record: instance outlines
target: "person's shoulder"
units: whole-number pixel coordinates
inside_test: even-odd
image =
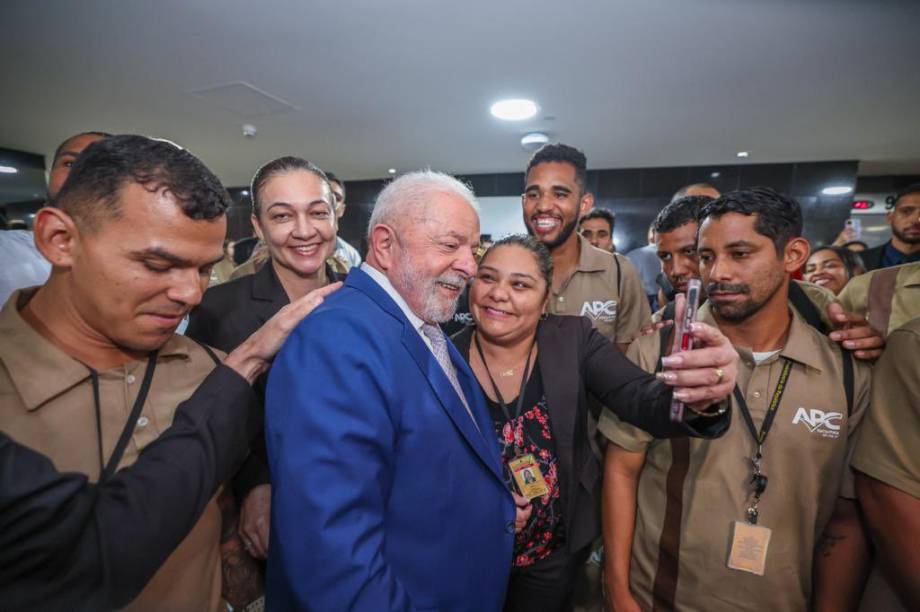
[[[197,381],[201,380],[226,358],[226,353],[218,349],[203,344],[183,335],[175,334],[159,350],[158,355],[168,363],[172,363],[172,358],[177,357],[181,358],[181,377],[186,378],[191,378]]]
[[[920,317],[916,317],[891,332],[887,339],[886,353],[894,347],[898,351],[904,348],[911,347],[909,354],[914,357],[918,354],[914,352],[920,344]]]
[[[251,292],[254,279],[253,275],[238,277],[210,287],[206,290],[202,298],[201,305],[211,309],[219,309],[223,307],[228,310],[238,306],[236,298],[243,296],[248,296]]]

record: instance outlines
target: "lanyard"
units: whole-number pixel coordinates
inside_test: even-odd
[[[474,332],[473,339],[479,355],[486,370],[487,375],[497,399],[508,422],[512,422],[512,417],[509,411],[509,407],[506,403],[497,386],[493,378],[478,340],[478,336]],[[536,343],[535,337],[529,350],[522,377],[520,388],[514,414],[514,418],[519,417],[523,403],[528,371],[529,371],[533,349]]]
[[[148,360],[141,386],[128,419],[108,462],[104,462],[101,415],[101,405],[98,373],[93,368],[89,368],[92,383],[97,430],[97,434],[100,468],[100,476],[97,484],[102,484],[113,475],[119,463],[145,403],[152,380],[157,360],[157,350],[148,353]]]
[[[750,411],[740,390],[736,384],[733,392],[735,400],[743,417],[748,430],[757,447],[754,455],[751,459],[753,474],[751,480],[754,493],[753,501],[747,511],[748,519],[751,524],[756,524],[758,517],[758,504],[767,487],[768,479],[761,471],[764,445],[786,388],[792,365],[790,360],[784,358],[784,363],[775,389],[759,432],[755,426]]]

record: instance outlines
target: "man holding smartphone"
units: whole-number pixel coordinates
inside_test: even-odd
[[[723,438],[713,441],[666,441],[653,439],[604,412],[598,429],[609,439],[604,474],[603,516],[607,590],[614,609],[763,610],[845,609],[845,602],[857,601],[865,576],[866,543],[857,516],[852,480],[846,461],[853,436],[869,401],[869,370],[848,359],[833,342],[809,325],[789,305],[790,276],[808,258],[808,244],[801,236],[802,218],[798,203],[769,189],[757,188],[727,194],[706,205],[699,217],[699,269],[710,301],[699,310],[699,320],[715,324],[730,338],[743,359],[732,407],[740,414]],[[626,354],[643,368],[653,372],[658,365],[660,332],[637,339]],[[678,355],[663,358],[665,366]]]

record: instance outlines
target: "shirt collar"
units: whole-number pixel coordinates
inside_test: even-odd
[[[0,311],[0,335],[4,340],[0,345],[0,361],[6,369],[27,410],[32,411],[54,398],[85,381],[90,373],[87,366],[66,354],[34,329],[23,319],[17,306],[28,301],[38,288],[18,290],[12,294]],[[172,357],[189,357],[189,343],[179,336],[173,335],[159,351],[159,358]]]
[[[576,270],[582,272],[596,272],[606,270],[610,264],[609,258],[612,254],[592,246],[589,241],[577,233],[580,254]]]
[[[778,354],[763,362],[764,364],[768,364],[781,357],[789,359],[793,361],[815,369],[821,372],[823,364],[821,357],[821,351],[816,350],[815,341],[817,335],[824,342],[830,342],[802,319],[795,309],[790,308],[792,320],[786,344]],[[710,303],[706,301],[699,311],[698,320],[718,327],[713,316]],[[754,363],[751,347],[735,346],[736,350],[745,362]]]
[[[381,272],[364,261],[359,268],[370,276],[394,301],[415,329],[421,333],[422,328],[425,323],[422,319],[415,314],[405,300],[398,292],[387,277]]]

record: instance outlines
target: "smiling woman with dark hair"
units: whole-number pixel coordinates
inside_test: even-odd
[[[862,272],[862,267],[857,254],[843,247],[831,246],[824,246],[814,250],[807,260],[804,271],[805,280],[828,289],[837,295],[841,292],[851,278]]]
[[[737,355],[722,335],[705,325],[693,334],[713,352],[704,360],[699,352],[683,353],[687,369],[671,371],[656,378],[636,367],[583,317],[545,315],[552,274],[552,260],[545,246],[529,236],[512,236],[496,242],[483,257],[469,292],[470,310],[477,325],[455,336],[456,346],[469,362],[487,400],[502,456],[506,482],[518,506],[513,566],[505,610],[565,610],[571,597],[575,568],[587,556],[589,545],[600,532],[599,506],[600,466],[588,443],[588,394],[596,396],[622,418],[658,436],[719,436],[729,422],[714,404],[727,397],[734,383]],[[678,388],[673,395],[692,403],[689,420],[675,423],[669,418],[673,386]]]

